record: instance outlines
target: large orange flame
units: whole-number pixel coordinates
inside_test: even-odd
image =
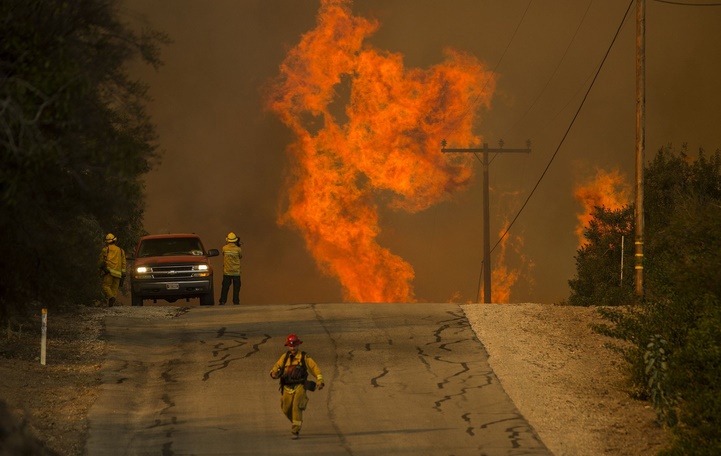
[[[601,207],[612,210],[617,210],[622,208],[629,203],[631,188],[617,169],[609,172],[598,169],[595,176],[591,179],[583,184],[578,185],[575,190],[575,198],[583,205],[584,212],[577,216],[579,223],[576,230],[580,245],[585,244],[584,231],[589,225],[594,208]]]
[[[475,57],[447,49],[445,61],[427,70],[405,68],[400,54],[381,51],[363,43],[379,26],[377,22],[352,15],[349,0],[322,0],[316,28],[302,36],[300,43],[290,50],[269,93],[268,106],[295,134],[296,140],[289,148],[293,161],[287,182],[288,205],[279,218],[279,223],[293,225],[303,234],[307,247],[323,272],[339,278],[346,302],[415,302],[412,286],[415,271],[407,262],[375,242],[380,230],[376,198],[380,192],[389,199],[390,207],[414,212],[422,210],[466,187],[473,176],[472,159],[464,154],[445,155],[441,153],[441,140],[446,138],[455,145],[468,145],[481,142],[471,131],[480,107],[488,106],[495,87],[495,78]],[[350,89],[349,99],[341,100],[337,91]],[[338,114],[338,102],[345,103],[345,112]]]

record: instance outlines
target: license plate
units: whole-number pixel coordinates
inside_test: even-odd
[[[166,285],[166,289],[171,290],[178,290],[179,288],[179,284],[177,283],[167,283]]]

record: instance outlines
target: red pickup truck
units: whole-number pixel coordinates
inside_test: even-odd
[[[194,234],[165,234],[163,235],[150,235],[141,238],[134,252],[129,258],[133,262],[130,277],[132,306],[142,306],[145,299],[155,302],[160,299],[172,303],[180,299],[200,298],[200,305],[214,305],[213,270],[208,258],[220,255],[217,249],[205,250],[200,237]]]

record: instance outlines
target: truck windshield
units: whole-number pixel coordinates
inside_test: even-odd
[[[203,255],[203,248],[198,238],[165,238],[163,239],[148,239],[142,242],[138,250],[138,257],[142,258],[145,257],[165,256],[182,255],[191,255],[198,256]]]

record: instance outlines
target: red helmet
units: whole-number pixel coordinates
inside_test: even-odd
[[[294,346],[302,344],[302,341],[294,334],[290,334],[287,338],[285,344],[285,346]]]

